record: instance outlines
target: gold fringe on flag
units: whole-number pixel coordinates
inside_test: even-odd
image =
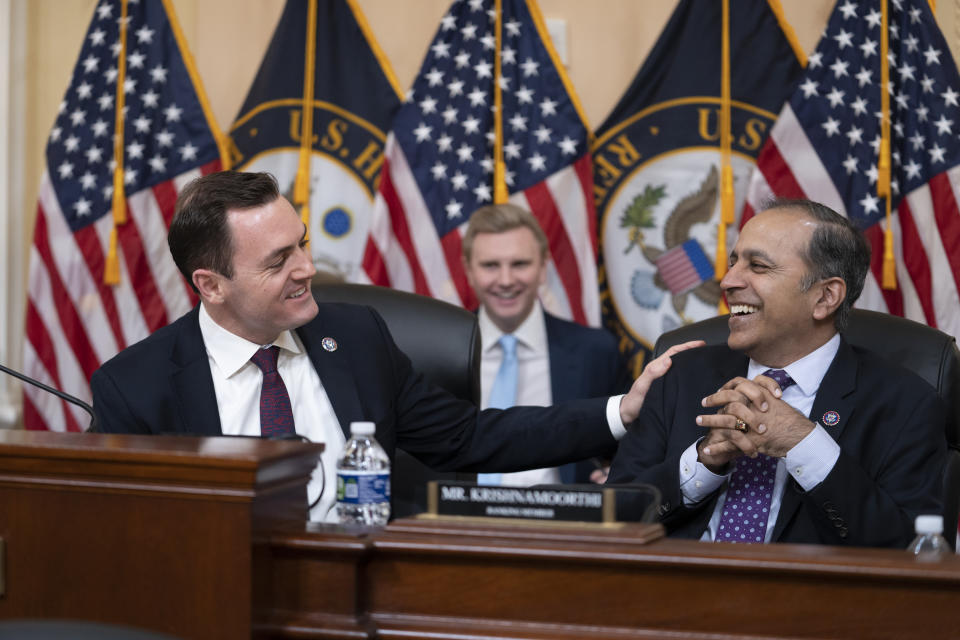
[[[301,208],[301,218],[308,231],[310,226],[310,213],[309,206],[310,194],[311,160],[313,141],[313,112],[316,45],[317,0],[310,0],[308,6],[305,57],[305,63],[303,99],[301,122],[302,126],[298,169],[293,194],[294,204]]]
[[[494,170],[493,201],[498,204],[507,202],[509,196],[505,178],[506,174],[506,167],[503,155],[503,138],[502,93],[500,82],[502,75],[501,57],[502,29],[502,0],[495,0],[495,40],[494,63],[494,131],[495,135],[494,150]]]
[[[884,246],[881,285],[883,289],[892,290],[897,289],[895,257],[894,253],[891,204],[892,199],[891,180],[890,106],[889,87],[889,68],[888,51],[889,45],[888,8],[886,0],[880,0],[881,8],[881,50],[880,54],[881,74],[881,139],[879,149],[877,187],[877,196],[884,199],[886,216],[886,227],[884,235]]]
[[[733,171],[731,161],[731,130],[732,126],[731,105],[730,24],[730,13],[729,0],[723,0],[722,6],[721,65],[721,95],[719,120],[721,156],[721,183],[720,187],[721,207],[721,215],[717,230],[717,240],[715,258],[715,278],[719,281],[725,276],[727,268],[727,227],[734,223],[735,196],[733,182]],[[722,296],[718,305],[718,314],[729,312]]]
[[[128,0],[121,0],[121,16],[119,22],[119,49],[117,66],[114,135],[114,162],[112,202],[113,226],[110,233],[109,245],[104,267],[103,281],[106,285],[115,286],[120,283],[120,276],[118,246],[118,226],[127,222],[124,182],[124,114],[125,97],[126,43],[128,12]]]

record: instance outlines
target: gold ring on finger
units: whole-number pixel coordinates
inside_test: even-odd
[[[744,433],[748,432],[749,428],[748,424],[742,420],[737,418],[735,427],[739,432]]]

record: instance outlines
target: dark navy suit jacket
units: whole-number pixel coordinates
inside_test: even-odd
[[[373,420],[377,425],[376,437],[391,457],[398,446],[437,470],[488,471],[510,471],[558,465],[587,456],[609,455],[616,445],[605,419],[606,397],[569,403],[562,408],[520,408],[479,412],[475,407],[430,384],[412,368],[409,359],[395,345],[381,317],[372,309],[355,305],[326,303],[313,321],[296,330],[321,379],[342,428],[346,431],[353,420]],[[222,433],[208,358],[199,327],[199,307],[120,353],[95,372],[90,382],[99,431],[119,433],[217,435]],[[340,347],[331,353],[320,347],[323,337],[334,337]]]
[[[942,472],[946,454],[945,411],[933,388],[912,373],[843,341],[822,382],[809,418],[820,423],[841,446],[841,456],[824,481],[807,493],[789,477],[771,539],[776,542],[814,543],[840,545],[906,547],[913,536],[915,515],[941,513]],[[698,539],[706,529],[720,491],[694,506],[684,506],[679,483],[679,458],[683,451],[706,432],[695,424],[695,417],[705,412],[700,401],[730,379],[747,373],[748,358],[722,345],[696,349],[675,355],[670,371],[651,386],[640,415],[621,442],[610,473],[610,483],[638,481],[653,484],[664,493],[660,516],[670,535]],[[821,416],[833,410],[841,417],[837,425],[827,426]]]
[[[544,313],[549,355],[552,397],[555,405],[569,400],[602,397],[625,393],[632,383],[625,362],[618,349],[615,338],[605,330],[587,327]],[[561,481],[565,483],[587,483],[595,465],[588,461],[563,465],[560,469]]]

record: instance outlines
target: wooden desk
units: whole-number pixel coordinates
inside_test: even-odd
[[[80,619],[130,625],[200,640],[257,638],[610,639],[665,637],[716,638],[945,638],[957,636],[960,595],[960,558],[952,556],[924,565],[902,551],[783,545],[706,544],[662,539],[660,526],[631,525],[618,528],[551,528],[510,523],[487,525],[431,520],[398,520],[382,530],[362,531],[302,522],[302,489],[321,449],[320,445],[235,438],[172,438],[0,431],[0,536],[7,544],[1,566],[6,591],[0,598],[0,620],[35,617]]]
[[[2,570],[6,590],[0,599],[0,619],[65,618],[125,624],[197,639],[250,637],[252,556],[251,541],[255,524],[270,518],[305,518],[304,487],[323,446],[242,438],[199,438],[50,433],[0,430],[0,537],[6,542]]]
[[[255,630],[259,637],[386,638],[526,638],[537,639],[682,637],[687,638],[956,638],[960,597],[960,558],[951,556],[933,564],[922,563],[900,551],[790,545],[737,545],[658,539],[659,528],[633,524],[618,530],[566,530],[402,520],[369,535],[353,535],[341,528],[320,526],[278,528],[255,543],[263,572],[256,577]]]

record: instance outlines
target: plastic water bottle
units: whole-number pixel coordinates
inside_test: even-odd
[[[941,515],[921,515],[916,517],[915,524],[916,537],[908,548],[908,552],[916,556],[919,560],[932,561],[943,555],[951,554],[952,552],[947,542],[943,537],[943,519]]]
[[[346,443],[343,455],[337,463],[337,514],[340,522],[344,524],[357,524],[367,526],[384,526],[390,517],[390,462],[388,456],[374,437],[375,427],[374,422],[353,422],[350,426],[351,437]]]

